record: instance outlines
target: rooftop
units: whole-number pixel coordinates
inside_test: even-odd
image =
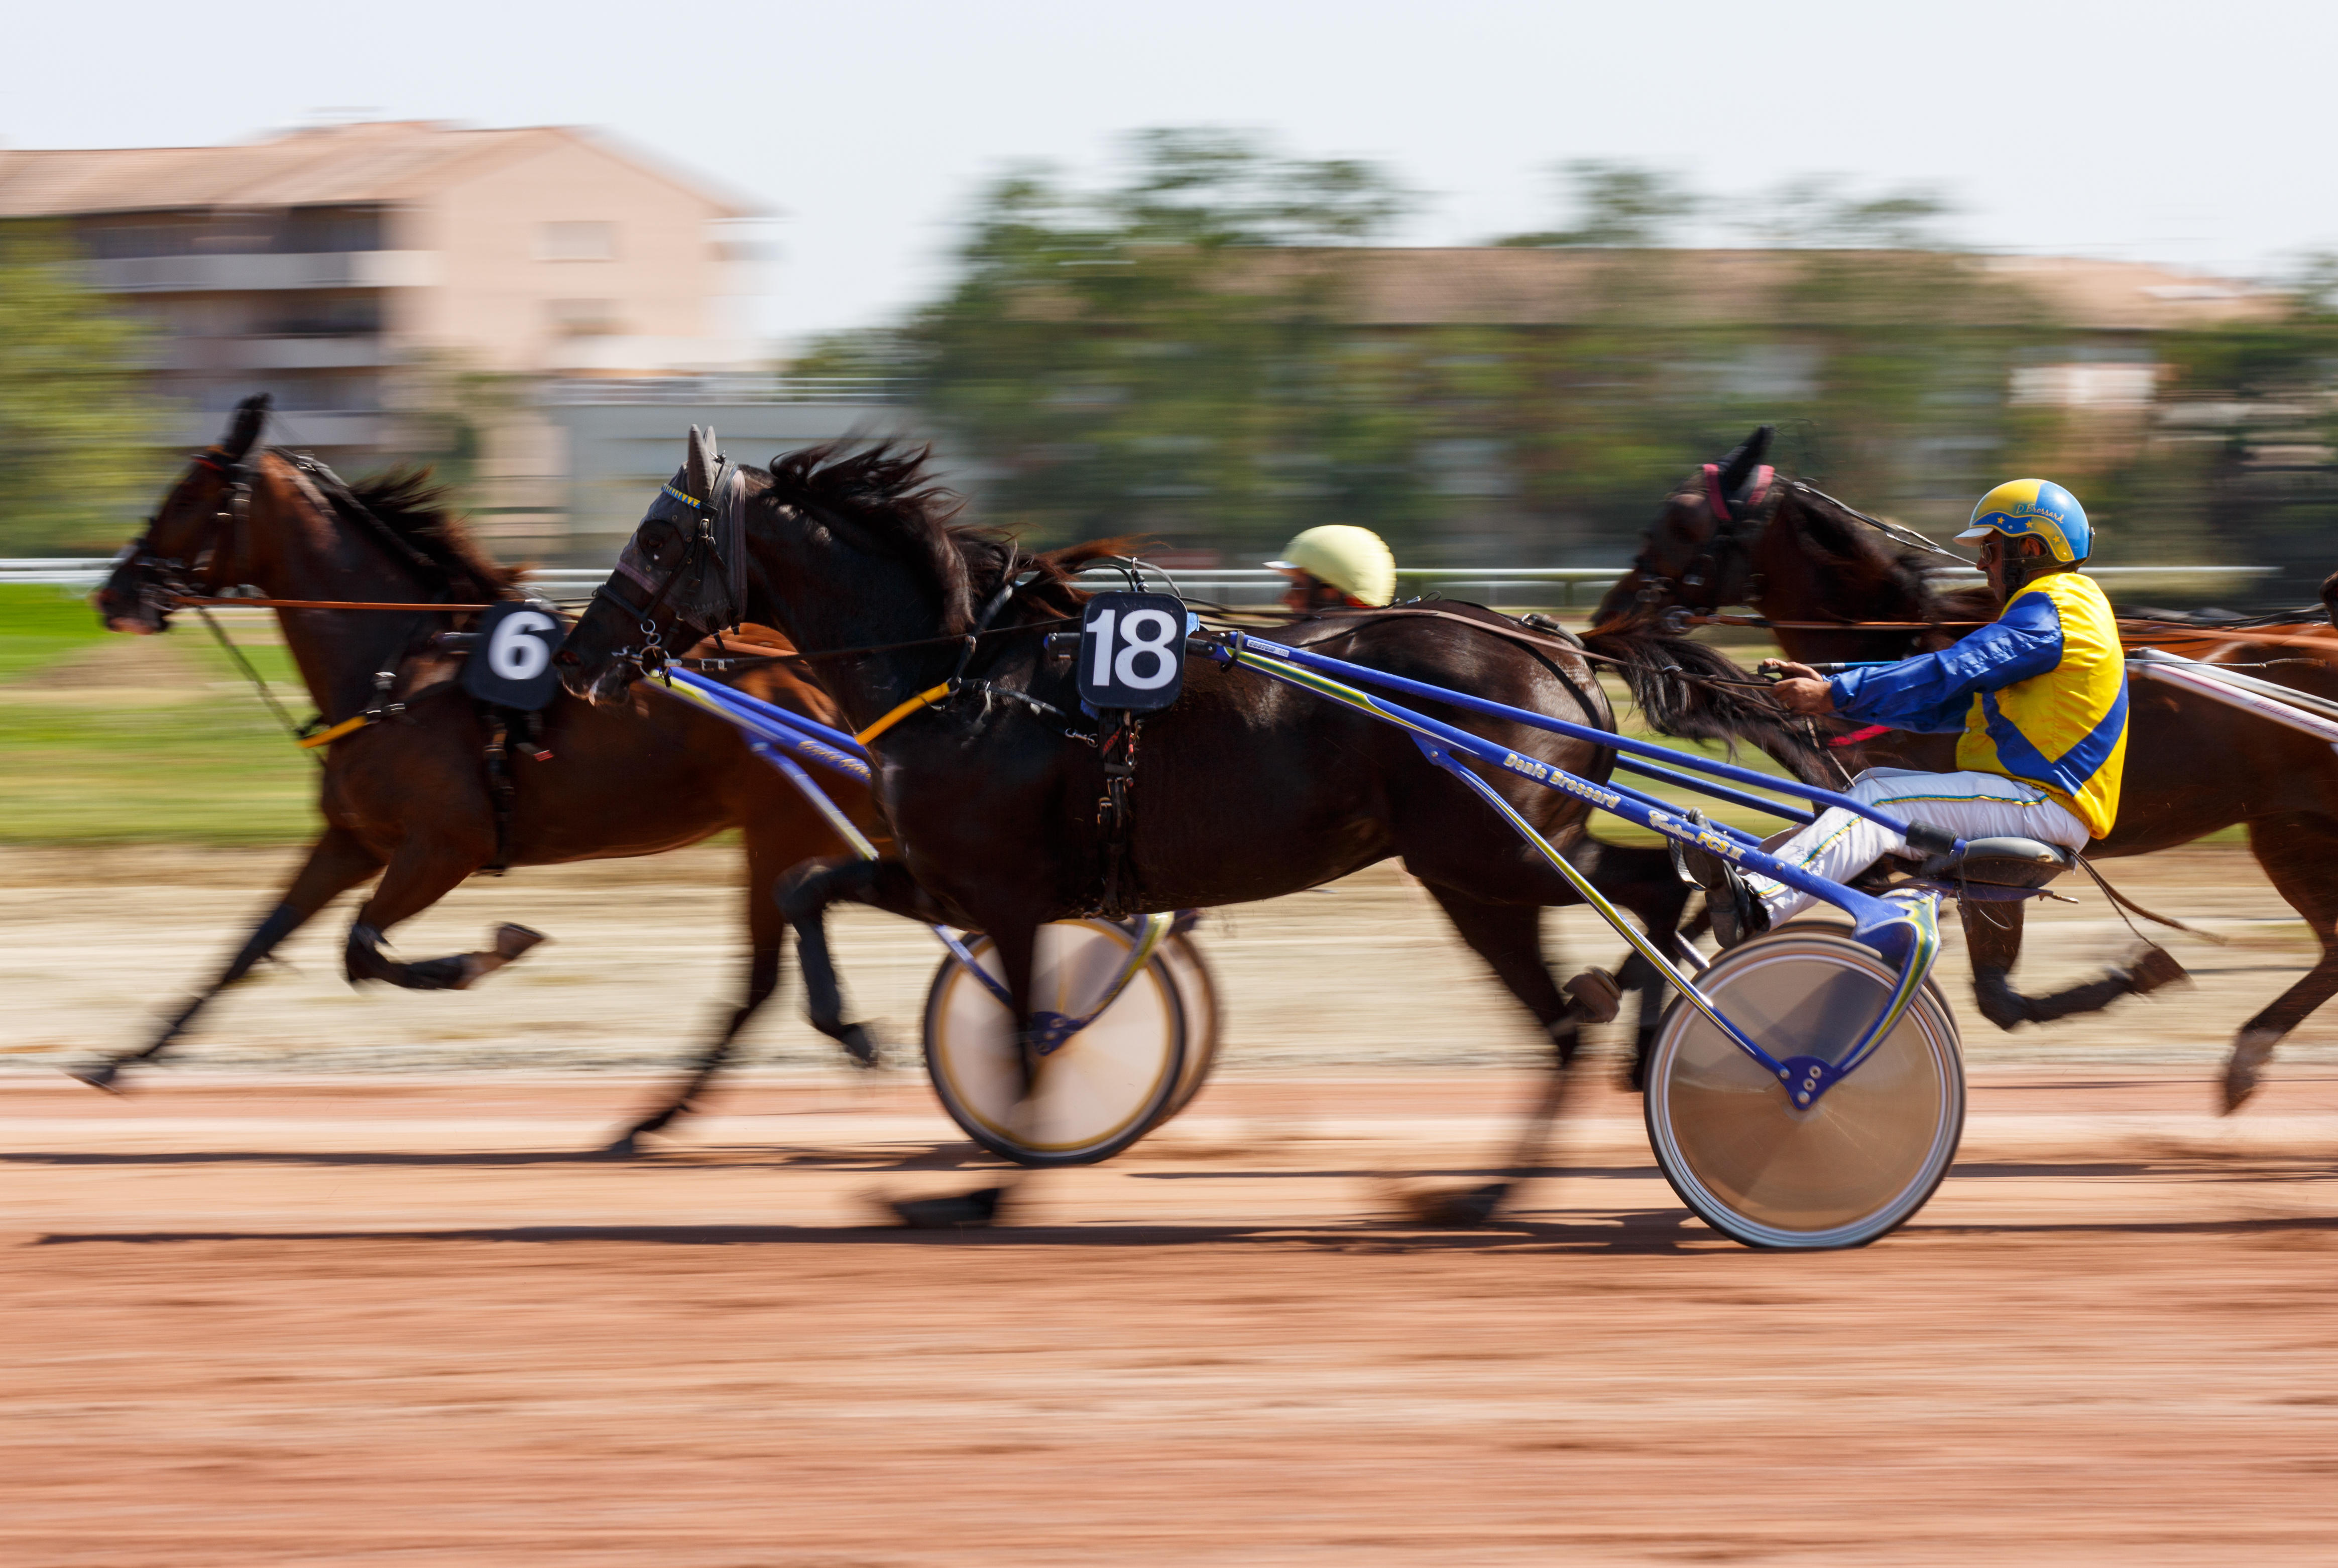
[[[480,131],[437,122],[385,122],[309,127],[241,144],[187,148],[0,151],[0,218],[42,218],[98,213],[408,202],[421,200],[499,163],[536,153],[565,142],[582,142],[699,193],[727,217],[753,216],[755,206],[576,129],[555,126]]]
[[[1841,320],[1847,309],[1872,320],[1911,315],[1936,321],[1946,309],[1970,325],[2016,324],[2034,312],[2067,326],[2102,330],[2172,330],[2279,318],[2289,307],[2286,296],[2245,282],[2179,272],[2151,264],[2088,259],[1809,250],[1658,250],[1459,248],[1372,248],[1307,253],[1345,270],[1357,289],[1357,318],[1373,325],[1567,325],[1606,319],[1749,325]],[[1947,301],[1924,280],[1949,269],[1966,272],[1980,287]]]

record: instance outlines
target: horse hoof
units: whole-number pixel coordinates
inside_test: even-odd
[[[65,1069],[68,1077],[98,1090],[118,1095],[125,1092],[120,1083],[121,1067],[116,1063],[108,1062],[84,1068]]]
[[[2163,948],[2154,946],[2146,949],[2127,971],[2127,976],[2133,994],[2145,995],[2171,985],[2191,983],[2188,974],[2173,956]]]
[[[876,1042],[862,1024],[847,1024],[839,1038],[840,1044],[850,1059],[860,1068],[873,1068],[879,1064],[879,1049]]]
[[[1435,1229],[1468,1230],[1482,1228],[1491,1221],[1509,1191],[1510,1184],[1505,1181],[1462,1191],[1405,1193],[1402,1199],[1412,1220]]]
[[[2281,1036],[2270,1032],[2248,1032],[2236,1040],[2223,1079],[2223,1113],[2229,1115],[2238,1110],[2255,1092],[2262,1083],[2263,1067],[2269,1060]]]
[[[958,1195],[933,1199],[892,1200],[887,1206],[899,1224],[906,1228],[922,1230],[944,1230],[987,1227],[997,1222],[1007,1187],[994,1187]]]
[[[1599,1024],[1611,1023],[1617,1015],[1621,1007],[1622,989],[1616,978],[1607,971],[1594,966],[1567,981],[1561,988],[1574,1002],[1586,1020]]]
[[[637,1158],[643,1153],[638,1141],[638,1130],[629,1130],[595,1152],[598,1157],[615,1160]]]
[[[516,924],[506,923],[498,926],[494,936],[494,954],[507,963],[521,956],[535,946],[550,939],[546,935]]]

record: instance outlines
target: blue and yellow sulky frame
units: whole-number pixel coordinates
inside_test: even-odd
[[[1939,953],[1938,894],[1918,891],[1880,898],[1820,877],[1763,852],[1755,837],[1724,824],[1689,820],[1656,798],[1621,783],[1593,781],[1362,690],[1365,684],[1612,749],[1621,769],[1807,825],[1814,814],[1717,782],[1724,779],[1800,797],[1821,808],[1838,808],[1875,821],[1924,848],[1960,852],[1962,841],[1839,793],[1509,706],[1229,630],[1190,644],[1223,665],[1243,668],[1316,693],[1408,731],[1425,755],[1486,801],[1645,957],[1655,965],[1716,1029],[1785,1084],[1797,1107],[1807,1108],[1871,1055],[1912,1003]],[[1881,1011],[1847,1052],[1832,1058],[1808,1051],[1775,1055],[1729,1019],[1679,964],[1638,930],[1482,774],[1466,764],[1472,761],[1582,799],[1602,810],[1795,887],[1847,912],[1854,920],[1853,936],[1897,968],[1897,980]]]
[[[1939,953],[1938,895],[1914,891],[1880,898],[1822,878],[1763,852],[1755,837],[1726,824],[1690,819],[1652,795],[1617,781],[1595,782],[1361,689],[1367,685],[1592,743],[1615,751],[1618,769],[1807,825],[1815,814],[1734,785],[1798,796],[1817,808],[1838,808],[1876,821],[1926,848],[1961,850],[1960,840],[1841,794],[1230,631],[1193,639],[1192,651],[1315,693],[1408,731],[1425,755],[1487,802],[1709,1021],[1740,1049],[1784,1083],[1797,1107],[1807,1108],[1868,1058],[1906,1014]],[[1811,894],[1852,916],[1854,937],[1894,966],[1898,978],[1881,1011],[1847,1052],[1831,1058],[1808,1050],[1776,1055],[1728,1018],[1684,966],[1615,907],[1472,763],[1517,776]],[[801,765],[806,761],[867,784],[871,777],[869,752],[855,738],[683,669],[670,666],[660,673],[674,691],[737,726],[758,755],[785,774],[858,856],[874,859],[876,849]],[[1148,916],[1115,983],[1083,1018],[1036,1016],[1032,1022],[1042,1051],[1057,1048],[1103,1012],[1151,958],[1174,917],[1165,913]],[[956,932],[936,926],[937,937],[1003,1004],[1011,1004],[1004,987],[982,968]]]

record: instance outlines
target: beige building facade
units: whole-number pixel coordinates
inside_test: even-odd
[[[741,318],[748,251],[734,237],[755,207],[594,134],[566,128],[469,130],[423,122],[309,127],[244,145],[209,148],[0,152],[0,220],[45,220],[68,230],[84,252],[87,281],[157,327],[156,387],[185,408],[183,440],[208,439],[236,399],[266,389],[282,412],[276,437],[343,461],[414,447],[400,422],[426,411],[431,375],[654,377],[742,368],[756,355]]]

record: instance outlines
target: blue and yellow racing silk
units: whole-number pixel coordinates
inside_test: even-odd
[[[1960,734],[1956,758],[1959,769],[1997,774],[2032,784],[2066,807],[2099,839],[2116,824],[2126,751],[2128,706],[2123,647],[2108,602],[2094,581],[2074,571],[2043,575],[2010,598],[1999,620],[1943,650],[1898,662],[1848,671],[1830,681],[1835,708],[1845,716],[1911,731]]]

